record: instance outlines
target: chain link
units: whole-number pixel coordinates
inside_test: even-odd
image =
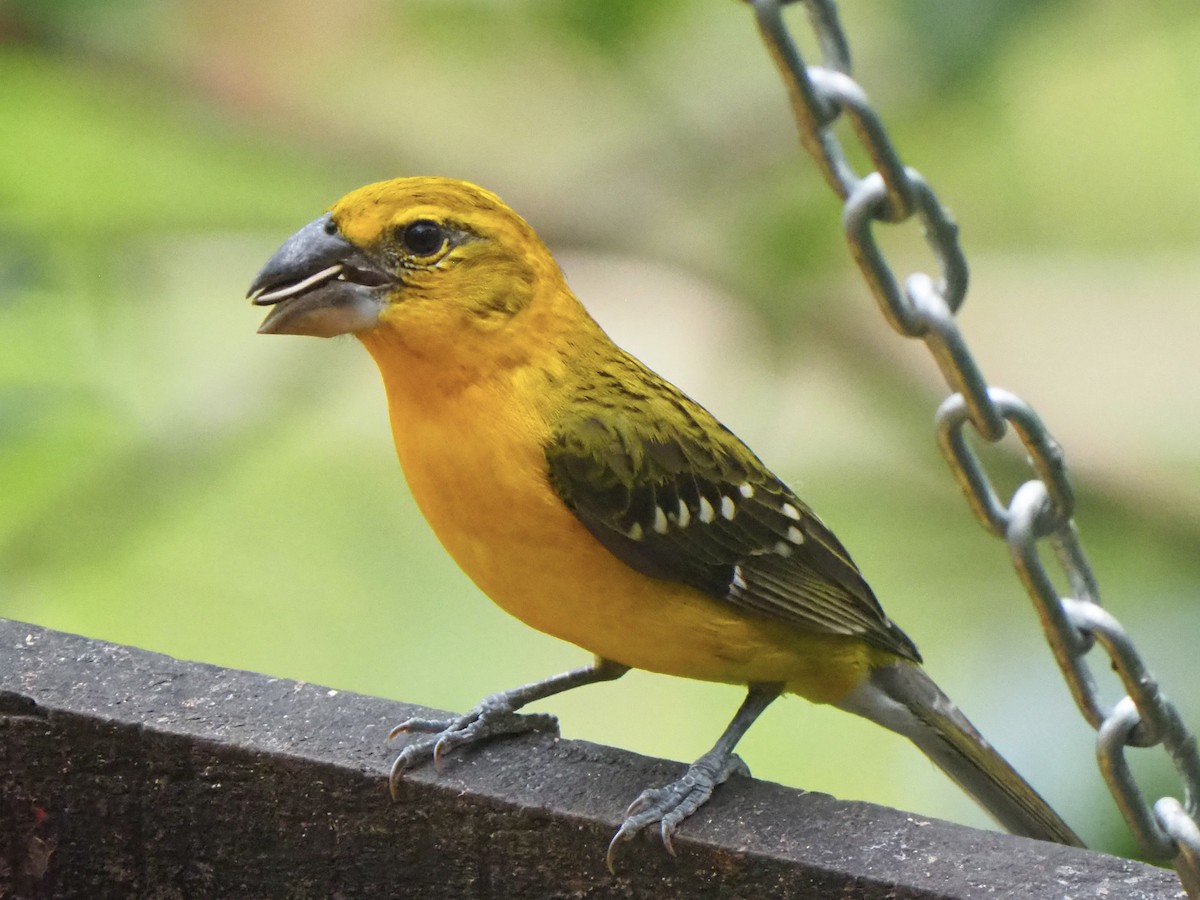
[[[851,251],[889,324],[903,335],[924,340],[952,391],[935,416],[939,444],[976,517],[993,534],[1007,541],[1016,571],[1034,603],[1048,641],[1081,713],[1096,730],[1099,767],[1130,829],[1146,856],[1172,860],[1191,899],[1200,900],[1200,759],[1196,740],[1146,667],[1131,639],[1113,616],[1100,606],[1097,583],[1073,522],[1074,498],[1062,451],[1031,406],[1013,394],[988,385],[957,326],[955,315],[965,297],[968,275],[955,224],[921,174],[905,166],[861,87],[850,77],[850,49],[833,0],[802,0],[822,56],[822,66],[806,66],[784,20],[783,7],[796,0],[751,0],[761,35],[786,85],[803,147],[816,161],[823,177],[844,203],[843,222]],[[877,222],[897,223],[917,217],[938,268],[938,279],[917,272],[901,285],[873,236]],[[1006,505],[967,436],[967,423],[983,441],[998,442],[1012,428],[1022,442],[1035,477],[1020,485]],[[1163,746],[1180,777],[1183,801],[1167,796],[1151,806],[1133,777],[1126,758],[1126,748]],[[1102,702],[1087,655],[1098,644],[1107,655],[1128,694],[1109,707]],[[876,169],[864,175],[856,173],[832,127],[843,113]],[[1049,550],[1073,597],[1061,595],[1042,556]]]

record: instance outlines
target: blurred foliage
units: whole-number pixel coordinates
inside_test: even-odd
[[[890,335],[846,262],[835,201],[799,151],[782,90],[742,5],[714,0],[530,0],[175,2],[11,0],[0,8],[0,335],[0,614],[209,661],[448,707],[580,663],[582,653],[525,629],[488,605],[447,560],[414,508],[391,456],[381,392],[369,361],[350,340],[319,342],[254,336],[256,313],[239,300],[258,266],[283,238],[357,184],[403,173],[443,173],[487,183],[531,219],[561,256],[573,284],[615,337],[712,407],[836,526],[896,619],[918,640],[937,679],[1089,838],[1113,852],[1133,852],[1091,762],[1090,734],[1073,710],[1000,547],[972,522],[929,437],[929,415],[942,391],[924,351]],[[1179,414],[1200,400],[1195,368],[1198,114],[1200,14],[1189,4],[905,0],[843,4],[859,72],[908,160],[927,175],[960,220],[976,279],[963,324],[992,378],[1037,402],[1080,475],[1080,523],[1108,597],[1194,725],[1200,718],[1191,665],[1200,579],[1196,418]],[[743,755],[766,777],[983,825],[982,816],[904,742],[838,713],[786,702],[773,709],[745,740]],[[736,690],[640,675],[554,700],[567,734],[685,759],[707,748],[738,703]],[[903,268],[933,265],[912,229],[884,240]],[[1025,474],[1012,447],[995,458],[1011,485]],[[1153,759],[1146,774],[1161,791],[1174,790],[1167,768]]]

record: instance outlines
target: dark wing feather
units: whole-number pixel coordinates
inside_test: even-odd
[[[596,374],[596,383],[585,386],[582,398],[560,422],[545,449],[551,486],[590,532],[620,560],[649,576],[686,583],[715,598],[758,614],[818,632],[859,636],[874,645],[919,662],[916,646],[885,614],[844,547],[808,507],[739,440],[699,406],[628,356]]]

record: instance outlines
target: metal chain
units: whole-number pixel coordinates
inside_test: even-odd
[[[756,12],[758,27],[786,85],[804,149],[814,157],[825,180],[844,202],[843,221],[850,249],[889,324],[902,334],[924,340],[952,391],[936,413],[937,439],[975,515],[987,529],[1007,542],[1015,568],[1037,610],[1045,634],[1082,715],[1098,731],[1097,754],[1100,769],[1142,851],[1149,857],[1172,860],[1191,899],[1200,900],[1200,761],[1196,740],[1162,692],[1119,622],[1100,606],[1096,581],[1073,522],[1074,499],[1061,450],[1032,408],[1016,395],[988,385],[957,326],[955,315],[965,296],[968,276],[954,221],[919,173],[905,166],[861,88],[850,76],[850,52],[833,0],[802,0],[822,55],[822,66],[805,66],[783,18],[783,7],[794,0],[748,0]],[[902,288],[874,238],[876,222],[900,223],[916,216],[939,268],[937,281],[924,273],[909,275]],[[1024,446],[1036,478],[1024,482],[1005,505],[965,432],[968,422],[979,437],[997,443],[1012,427]],[[1163,746],[1180,777],[1184,801],[1163,797],[1151,807],[1132,775],[1125,756],[1126,747]],[[1128,695],[1109,707],[1101,702],[1087,655],[1097,643],[1106,652]],[[832,126],[844,113],[875,168],[861,177],[854,170]],[[1073,597],[1061,596],[1042,558],[1043,547],[1051,551]]]

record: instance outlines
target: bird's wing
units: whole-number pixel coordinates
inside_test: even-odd
[[[819,632],[854,635],[901,656],[920,662],[916,646],[886,615],[842,544],[811,510],[737,438],[686,396],[655,376],[654,391],[641,391],[635,402],[586,404],[560,419],[546,448],[550,484],[566,505],[607,549],[633,568],[649,576],[686,583],[715,598],[752,612]]]

